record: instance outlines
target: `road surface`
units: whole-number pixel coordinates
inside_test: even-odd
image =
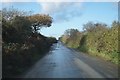
[[[26,74],[24,77],[27,78],[116,78],[118,77],[118,73],[117,66],[111,63],[89,55],[84,53],[78,52],[72,49],[70,49],[66,47],[60,42],[57,43],[52,46],[52,50],[45,56],[41,59],[32,67],[31,68]]]

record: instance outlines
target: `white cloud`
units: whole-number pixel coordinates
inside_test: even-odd
[[[34,0],[1,0],[1,2],[37,2]]]
[[[36,0],[39,2],[119,2],[119,0]]]
[[[0,2],[119,2],[119,0],[0,0]]]
[[[82,3],[76,3],[62,2],[51,2],[49,3],[40,3],[41,7],[42,5],[43,12],[53,13],[56,12],[60,12],[64,10],[67,10],[68,8],[69,7],[80,8],[81,4]]]
[[[94,2],[108,2],[112,1],[110,2],[119,1],[117,0],[37,0],[38,3],[40,3],[42,10],[40,10],[44,13],[46,13],[52,15],[55,21],[57,20],[58,21],[65,21],[71,19],[71,18],[81,16],[82,12],[81,13],[82,6],[81,6],[83,2],[91,2],[89,1]],[[69,3],[70,2],[72,3]]]
[[[1,0],[1,2],[10,2],[12,0]]]
[[[118,0],[4,0],[1,2],[38,2],[41,6],[41,12],[44,13],[49,14],[53,17],[54,21],[67,21],[72,18],[75,17],[81,16],[82,12],[81,13],[82,9],[82,2],[111,2],[109,1],[113,2],[117,1],[118,3]]]
[[[70,19],[72,17],[76,17],[81,15],[81,8],[82,10],[81,4],[82,6],[81,2],[77,3],[78,2],[69,3],[71,2],[54,2],[46,3],[48,2],[44,3],[46,2],[40,2],[41,8],[42,8],[41,12],[44,13],[52,15],[52,16],[56,22],[56,20],[59,21],[66,21]]]

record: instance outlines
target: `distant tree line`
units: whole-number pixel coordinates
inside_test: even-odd
[[[83,31],[79,31],[76,29],[69,29],[65,31],[65,32],[59,39],[65,44],[69,47],[77,49],[83,52],[88,53],[92,55],[100,56],[107,60],[108,60],[117,64],[118,64],[119,60],[118,62],[119,55],[118,57],[119,51],[119,46],[118,44],[119,40],[118,36],[119,36],[118,32],[119,30],[118,28],[120,27],[120,23],[118,21],[114,21],[111,26],[108,27],[106,24],[102,23],[98,23],[88,22],[88,23],[83,25]]]
[[[3,66],[3,70],[2,74],[3,78],[8,77],[14,77],[21,74],[22,73],[31,65],[37,60],[41,57],[48,51],[49,51],[51,45],[56,42],[56,38],[52,37],[46,37],[40,34],[39,30],[43,27],[50,27],[52,23],[52,17],[48,15],[44,14],[36,14],[30,15],[29,12],[27,12],[21,11],[13,8],[7,9],[5,8],[0,11],[2,16],[1,15],[2,23],[2,52]]]

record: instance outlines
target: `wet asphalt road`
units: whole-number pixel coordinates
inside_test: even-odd
[[[66,47],[60,42],[57,42],[59,43],[53,45],[52,48],[52,50],[45,56],[41,59],[28,71],[24,77],[27,78],[117,78],[118,76],[118,72],[117,65],[115,65],[111,63],[100,59],[96,57],[93,57],[84,53],[81,53],[76,51],[72,49],[70,49]]]

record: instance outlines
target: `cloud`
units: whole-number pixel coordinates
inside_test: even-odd
[[[81,16],[82,12],[81,13],[82,6],[80,5],[83,5],[79,2],[80,3],[74,2],[52,2],[46,3],[48,2],[44,3],[46,2],[42,3],[40,3],[42,9],[41,10],[42,13],[44,13],[52,15],[53,18],[55,22],[60,21],[68,21],[68,20],[73,18],[76,17]]]
[[[119,0],[0,0],[0,2],[119,2]]]
[[[39,2],[119,2],[119,0],[36,0]]]
[[[53,18],[53,19],[55,22],[68,21],[71,19],[76,18],[74,17],[79,17],[83,14],[82,11],[83,8],[82,5],[83,2],[90,2],[90,0],[34,0],[36,1],[32,0],[3,0],[3,2],[30,2],[28,1],[32,2],[36,2],[40,4],[41,8],[41,12],[43,13],[50,14]],[[117,0],[92,0],[92,2],[110,2],[110,1],[112,2],[119,1]]]
[[[44,13],[52,15],[54,21],[56,22],[60,21],[58,22],[65,21],[70,21],[68,20],[72,19],[76,17],[80,17],[83,13],[82,14],[83,8],[82,3],[85,2],[90,2],[90,0],[37,0],[38,4],[39,2],[41,6],[41,12]],[[115,1],[119,1],[117,0],[92,0],[92,2],[109,2],[112,1],[110,2]]]

